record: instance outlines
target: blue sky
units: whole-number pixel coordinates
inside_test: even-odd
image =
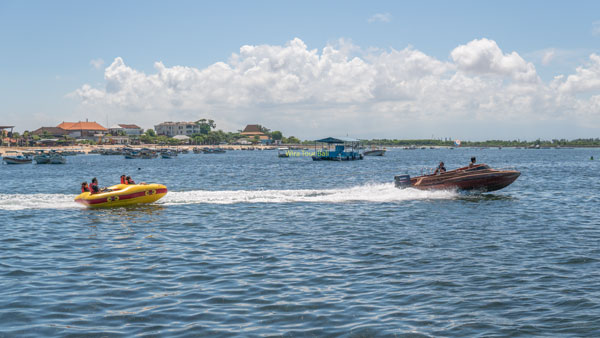
[[[481,1],[433,1],[411,2],[389,1],[304,1],[295,3],[280,1],[235,2],[165,1],[115,1],[91,2],[69,1],[1,1],[0,10],[0,124],[16,124],[18,130],[34,129],[42,125],[55,125],[66,119],[89,119],[105,123],[137,123],[145,127],[170,119],[194,119],[194,111],[213,117],[224,130],[240,129],[242,123],[258,123],[306,138],[337,132],[366,137],[429,137],[433,135],[479,139],[484,138],[597,137],[600,118],[595,97],[600,92],[591,55],[600,53],[600,1],[516,1],[491,2]],[[176,92],[162,101],[141,106],[136,102],[125,102],[133,96],[157,96],[149,92],[123,93],[119,98],[107,92],[106,69],[120,57],[124,64],[118,71],[132,70],[148,76],[158,73],[154,63],[159,62],[167,68],[181,66],[202,72],[220,61],[233,67],[230,58],[244,46],[287,46],[298,38],[309,51],[316,50],[320,58],[326,46],[332,46],[350,60],[357,57],[380,71],[409,56],[399,56],[382,68],[374,59],[393,50],[402,51],[408,48],[449,66],[436,73],[424,89],[413,89],[420,92],[440,82],[465,73],[469,78],[460,82],[475,80],[500,86],[471,94],[480,97],[499,91],[514,92],[514,69],[476,68],[464,54],[452,56],[454,50],[475,40],[492,40],[504,56],[518,53],[521,72],[526,63],[533,65],[540,82],[535,89],[528,85],[524,92],[537,92],[536,97],[489,98],[486,102],[473,102],[464,96],[465,103],[447,115],[442,108],[453,104],[455,92],[447,93],[446,100],[435,106],[425,106],[426,98],[407,97],[398,91],[382,96],[376,93],[377,81],[364,75],[332,82],[373,81],[371,88],[340,89],[328,97],[315,98],[315,93],[307,92],[305,97],[279,99],[281,92],[255,101],[250,97],[235,105],[230,97],[211,96],[191,103],[199,86],[187,84],[188,92]],[[506,103],[529,99],[528,108],[516,107],[523,117],[520,123],[511,118],[497,121],[498,109],[511,109]],[[206,84],[206,78],[196,74],[204,89],[226,91],[238,96],[252,91],[258,84],[249,83],[243,88],[223,88],[224,82]],[[553,92],[552,82],[555,76],[577,75],[577,66],[590,70],[562,87]],[[577,103],[568,98],[532,106],[543,97],[558,97],[568,92]],[[484,48],[496,48],[491,44],[469,45],[469,53],[489,54]],[[255,54],[274,62],[278,56],[266,47]],[[74,93],[86,85],[101,92],[90,101],[90,93]],[[295,68],[281,72],[302,78],[303,86],[311,86]],[[345,121],[339,129],[325,126],[335,121],[332,116]],[[420,83],[418,78],[402,79],[401,75],[390,76],[398,81]],[[280,82],[272,79],[272,69],[262,70],[273,86]],[[501,100],[507,100],[501,108],[491,110],[490,105]],[[405,128],[407,121],[414,121],[420,128]],[[382,124],[365,127],[365,118]],[[555,106],[551,114],[535,117]],[[147,84],[152,79],[138,79]],[[178,78],[189,76],[182,71]],[[348,99],[331,99],[337,95]]]

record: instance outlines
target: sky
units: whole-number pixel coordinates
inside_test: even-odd
[[[42,126],[55,126],[64,121],[91,120],[106,126],[131,122],[148,129],[163,121],[193,121],[203,118],[214,119],[219,130],[236,131],[248,124],[258,124],[305,140],[335,135],[362,138],[447,138],[467,140],[507,139],[600,138],[600,1],[252,1],[0,1],[0,6],[0,125],[15,125],[17,131],[34,130]]]

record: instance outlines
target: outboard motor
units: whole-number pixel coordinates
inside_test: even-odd
[[[394,178],[395,182],[395,186],[398,188],[403,188],[410,187],[411,185],[410,179],[410,175],[396,175]]]

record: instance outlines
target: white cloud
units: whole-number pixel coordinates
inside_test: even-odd
[[[91,65],[96,69],[100,69],[104,64],[104,60],[100,58],[96,58],[98,59],[93,59],[90,61],[90,65]]]
[[[260,123],[285,133],[308,138],[326,135],[353,135],[359,137],[402,137],[437,134],[442,135],[450,129],[467,137],[483,133],[483,137],[492,137],[489,132],[510,134],[493,135],[500,138],[511,137],[515,125],[537,125],[542,121],[557,123],[566,120],[584,125],[598,125],[600,121],[593,111],[599,104],[600,98],[581,99],[576,96],[581,92],[600,89],[600,57],[593,53],[589,66],[577,68],[576,73],[565,77],[558,77],[548,84],[540,80],[533,65],[514,52],[504,53],[494,41],[486,39],[474,40],[451,51],[451,61],[439,60],[411,47],[400,50],[363,50],[343,40],[336,45],[327,45],[321,50],[309,49],[303,41],[296,38],[283,45],[245,45],[226,62],[218,62],[203,69],[181,66],[167,66],[160,62],[155,63],[155,72],[146,74],[127,65],[119,56],[105,70],[105,86],[97,87],[85,84],[70,95],[82,101],[79,110],[88,114],[134,115],[127,118],[146,127],[167,120],[191,120],[203,117],[217,120],[218,127],[228,130],[238,130],[248,123]]]
[[[585,66],[576,67],[576,73],[568,76],[565,82],[560,81],[558,88],[563,93],[583,93],[600,90],[600,55],[594,54],[589,56],[590,62]]]
[[[389,23],[390,22],[392,17],[390,13],[377,13],[368,18],[368,22],[370,23],[377,22]]]
[[[554,58],[556,53],[557,52],[553,49],[552,49],[545,51],[542,57],[542,64],[545,66],[549,65]]]
[[[474,40],[464,45],[456,47],[451,53],[452,58],[460,70],[476,74],[493,74],[509,76],[515,80],[532,82],[538,80],[535,68],[532,63],[526,61],[515,52],[508,54],[504,54],[495,41],[484,38],[478,40]]]

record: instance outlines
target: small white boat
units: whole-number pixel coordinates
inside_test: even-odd
[[[163,149],[161,152],[161,157],[165,159],[170,159],[174,157],[177,157],[178,155],[176,150],[167,149]]]
[[[277,149],[278,151],[278,157],[283,158],[288,158],[289,156],[289,148],[285,147],[282,147]]]
[[[377,148],[375,149],[370,149],[363,152],[363,156],[384,156],[386,149],[381,149]]]
[[[66,157],[62,156],[61,154],[55,153],[50,155],[50,164],[65,164],[66,162]]]
[[[49,164],[50,162],[50,156],[47,154],[39,154],[34,156],[34,160],[35,160],[37,164]]]

